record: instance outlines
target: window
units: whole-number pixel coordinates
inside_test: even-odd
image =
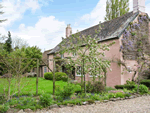
[[[91,74],[90,77],[93,77]],[[95,77],[98,77],[96,74]]]
[[[76,76],[81,76],[81,67],[79,66],[77,67]]]
[[[129,73],[132,73],[132,68],[129,66],[127,66],[127,69]]]
[[[64,58],[64,54],[61,54],[61,58],[63,59]]]
[[[44,69],[44,73],[48,72],[47,71],[47,67],[45,65]]]

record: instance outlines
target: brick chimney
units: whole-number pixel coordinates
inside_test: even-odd
[[[145,0],[133,0],[133,11],[134,13],[138,11],[143,12],[145,12]]]
[[[72,35],[72,27],[71,29],[70,24],[68,24],[66,28],[66,37],[70,37],[68,36]]]

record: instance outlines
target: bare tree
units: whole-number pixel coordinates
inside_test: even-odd
[[[12,39],[12,47],[13,49],[17,48],[21,49],[20,48],[24,47],[28,47],[29,46],[26,40],[23,39],[19,37],[15,37],[13,38]]]

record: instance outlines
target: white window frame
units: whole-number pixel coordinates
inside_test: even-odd
[[[78,69],[76,71],[76,76],[81,76],[81,73],[79,74],[77,74]],[[82,66],[78,66],[77,69],[79,67],[81,72],[81,67]]]
[[[45,65],[44,67],[44,73],[48,72],[47,71],[47,67]]]
[[[99,77],[97,75],[94,77]],[[93,77],[91,74],[90,77]]]

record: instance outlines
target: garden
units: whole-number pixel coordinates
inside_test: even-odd
[[[59,108],[67,106],[82,105],[98,103],[102,102],[115,101],[119,100],[130,99],[141,96],[142,95],[150,95],[150,90],[149,92],[150,84],[150,80],[142,80],[140,85],[139,86],[139,93],[137,93],[137,89],[138,85],[135,82],[127,80],[125,85],[116,85],[115,88],[107,87],[105,87],[103,83],[99,81],[95,81],[94,83],[89,81],[86,84],[86,93],[83,93],[85,92],[81,90],[81,83],[73,82],[69,79],[65,73],[60,72],[56,72],[56,90],[55,95],[56,96],[52,95],[52,85],[53,87],[52,76],[53,76],[51,72],[46,72],[44,78],[39,78],[39,91],[38,96],[36,96],[35,85],[36,78],[32,77],[27,79],[32,80],[29,82],[33,83],[32,85],[28,85],[24,88],[19,97],[17,94],[12,96],[11,100],[6,100],[4,95],[0,95],[0,112],[4,113],[10,108],[17,112],[17,111],[21,110],[28,111],[35,111],[40,109],[44,109]],[[3,86],[0,87],[1,94],[3,94],[2,91]],[[7,78],[2,78],[0,81],[2,82]]]

